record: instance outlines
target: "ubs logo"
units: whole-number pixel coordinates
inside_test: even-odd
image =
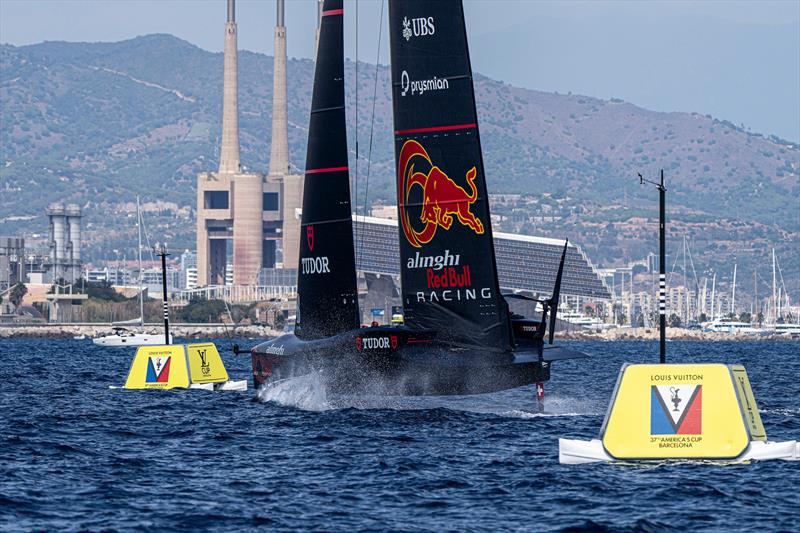
[[[408,43],[412,37],[422,37],[436,34],[435,33],[434,17],[422,17],[410,19],[404,17],[402,24],[402,35]]]

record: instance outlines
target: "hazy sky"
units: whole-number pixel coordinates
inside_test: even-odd
[[[475,71],[527,88],[608,98],[619,97],[646,108],[664,111],[694,111],[744,124],[756,131],[800,142],[800,0],[748,2],[719,0],[700,2],[484,0],[464,0]],[[32,44],[47,40],[86,41],[116,41],[152,33],[170,33],[210,51],[221,51],[226,0],[0,0],[0,42],[16,45]],[[275,0],[238,0],[239,46],[244,49],[271,54],[275,9]],[[287,0],[286,20],[289,56],[311,58],[316,20],[316,0]],[[379,0],[358,0],[358,56],[361,61],[375,62],[382,4]],[[355,57],[356,0],[345,0],[348,56]],[[381,63],[389,62],[385,6]]]

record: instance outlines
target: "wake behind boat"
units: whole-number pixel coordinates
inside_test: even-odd
[[[427,2],[416,0],[389,1],[391,52],[402,292],[405,326],[360,328],[356,279],[345,119],[342,0],[326,0],[323,7],[310,120],[301,227],[297,325],[295,332],[260,344],[251,350],[255,385],[317,371],[334,390],[409,395],[476,394],[536,384],[540,401],[553,361],[586,356],[579,352],[551,345],[565,255],[561,259],[551,298],[537,302],[542,315],[536,320],[512,314],[499,286],[462,2],[458,1]],[[420,37],[407,30],[412,20],[435,21],[436,30]],[[549,325],[549,345],[544,343]]]

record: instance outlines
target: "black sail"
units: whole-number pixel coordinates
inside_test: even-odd
[[[360,327],[354,253],[345,115],[344,83],[343,0],[325,0],[322,12],[310,118],[301,225],[298,283],[298,310],[296,336],[306,339],[314,339],[333,335]]]
[[[509,351],[511,346],[508,306],[499,291],[489,209],[462,2],[458,0],[389,0],[395,142],[400,232],[401,274],[405,320],[410,327],[435,329],[455,343],[483,347],[490,351]]]

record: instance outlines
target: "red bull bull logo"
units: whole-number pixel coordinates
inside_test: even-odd
[[[484,224],[470,211],[477,198],[477,188],[475,181],[477,175],[476,166],[466,172],[466,179],[470,189],[469,193],[450,178],[447,174],[434,164],[425,149],[416,140],[407,140],[401,150],[398,167],[398,194],[400,206],[401,222],[406,239],[413,246],[419,248],[432,240],[438,227],[449,230],[455,219],[478,234],[484,234]],[[414,187],[420,187],[423,195],[421,212],[419,220],[424,226],[419,230],[413,225],[407,208],[410,194]],[[430,169],[426,172],[415,171],[416,162]]]

